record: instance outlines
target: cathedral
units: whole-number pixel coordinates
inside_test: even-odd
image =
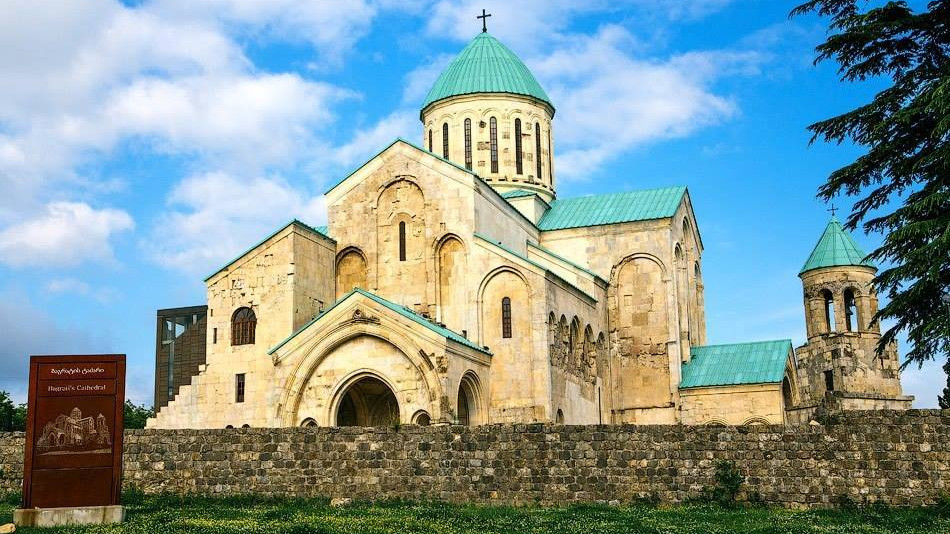
[[[809,421],[819,409],[909,409],[913,397],[902,396],[896,346],[877,356],[876,296],[870,283],[876,271],[850,235],[833,217],[801,272],[808,343],[796,349],[790,340],[707,345],[702,268],[703,241],[686,186],[567,198],[558,197],[553,146],[554,104],[520,58],[487,32],[481,32],[443,71],[421,105],[422,143],[397,139],[325,192],[329,226],[315,227],[294,219],[206,278],[207,305],[157,311],[156,416],[147,423],[154,428],[199,428],[429,424],[553,423],[558,424],[791,424]]]

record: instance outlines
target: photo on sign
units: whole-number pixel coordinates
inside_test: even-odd
[[[62,413],[46,423],[39,434],[36,445],[39,455],[90,454],[111,454],[111,435],[104,415],[100,413],[95,417],[89,416],[83,417],[82,410],[78,407],[73,407],[69,414]]]

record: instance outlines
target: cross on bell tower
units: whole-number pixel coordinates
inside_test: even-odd
[[[491,14],[487,14],[485,9],[483,9],[481,15],[476,17],[477,19],[481,19],[483,24],[483,28],[482,31],[483,33],[487,32],[487,26],[486,22],[488,17],[492,16]]]

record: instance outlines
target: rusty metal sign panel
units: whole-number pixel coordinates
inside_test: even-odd
[[[23,487],[23,509],[37,508],[120,505],[125,376],[125,355],[78,355],[74,356],[31,356]]]

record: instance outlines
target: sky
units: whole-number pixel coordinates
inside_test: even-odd
[[[0,376],[0,387],[25,400],[28,355],[54,353],[126,353],[129,360],[127,394],[136,403],[152,404],[156,309],[205,303],[204,277],[293,217],[317,226],[327,221],[322,192],[399,136],[422,143],[419,106],[438,74],[482,28],[475,16],[487,8],[489,31],[522,58],[554,101],[555,180],[560,198],[677,185],[688,186],[704,244],[703,266],[709,343],[791,338],[797,345],[805,341],[802,289],[797,274],[831,216],[814,194],[830,172],[856,158],[861,148],[809,143],[808,125],[863,104],[885,85],[880,79],[852,85],[840,82],[834,64],[813,65],[814,47],[824,40],[827,22],[813,16],[788,19],[795,2],[763,0],[478,0],[236,0],[64,1],[6,0],[0,4]],[[918,407],[933,407],[946,379],[937,363],[905,371],[901,382]],[[868,251],[880,243],[880,236],[856,233],[855,238]],[[837,206],[846,211],[853,201],[841,198]]]

